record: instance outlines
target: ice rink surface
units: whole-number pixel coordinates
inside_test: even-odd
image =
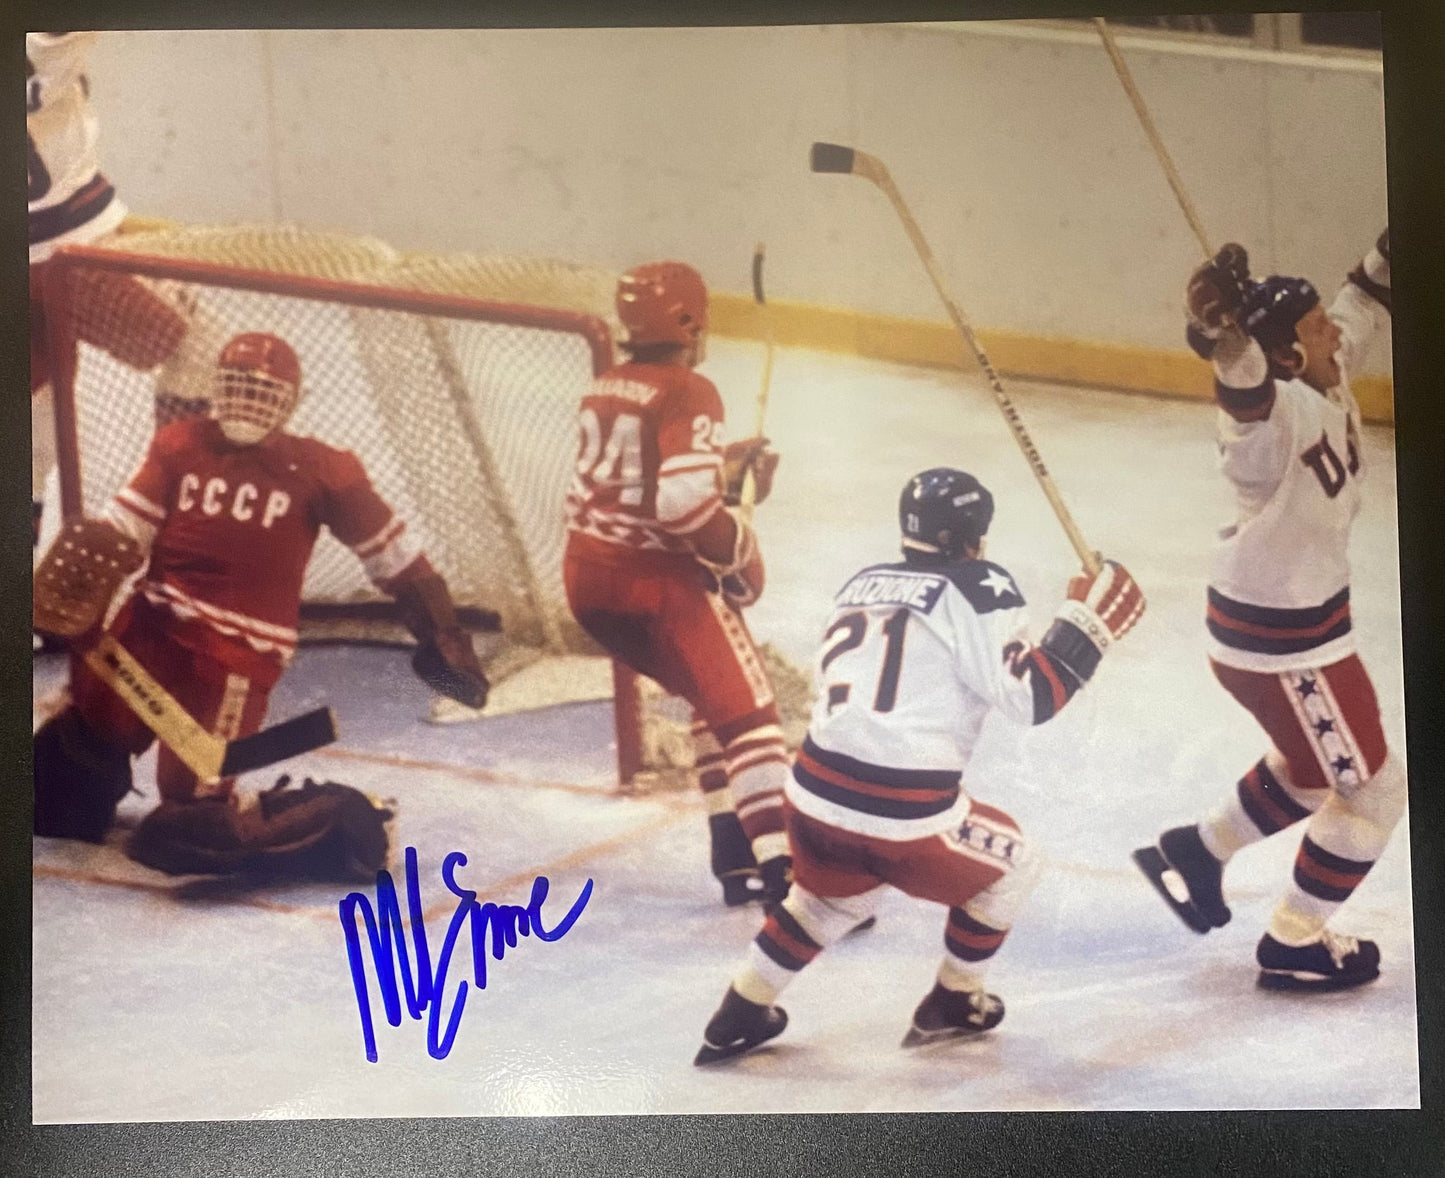
[[[1333,923],[1381,943],[1382,978],[1359,991],[1303,998],[1257,991],[1252,949],[1289,874],[1297,832],[1243,850],[1225,875],[1234,922],[1202,938],[1184,929],[1130,866],[1128,851],[1213,806],[1266,747],[1251,719],[1214,682],[1205,659],[1203,597],[1214,530],[1232,515],[1227,488],[1215,470],[1212,406],[1009,381],[1018,409],[1089,543],[1129,566],[1149,595],[1148,613],[1081,696],[1052,724],[1024,732],[992,720],[964,782],[974,796],[1012,812],[1049,866],[989,974],[1009,1013],[998,1030],[978,1040],[904,1052],[898,1044],[941,954],[944,909],[891,894],[874,929],[831,947],[781,998],[792,1022],[769,1048],[711,1070],[690,1066],[704,1025],[761,918],[755,910],[724,910],[707,867],[705,817],[692,792],[615,797],[608,706],[579,704],[439,729],[423,722],[428,698],[398,650],[308,648],[273,696],[273,719],[328,701],[339,715],[341,743],[286,766],[291,774],[334,778],[397,800],[396,844],[415,847],[434,956],[456,904],[438,875],[447,852],[466,852],[458,879],[485,900],[525,906],[535,876],[550,878],[547,918],[555,921],[590,878],[595,888],[574,929],[553,944],[524,937],[469,995],[450,1056],[429,1058],[424,1021],[388,1027],[372,986],[380,1062],[367,1063],[337,907],[346,887],[314,884],[261,891],[149,872],[108,846],[35,840],[33,1111],[36,1122],[313,1117],[806,1111],[1377,1108],[1419,1106],[1408,839],[1403,821],[1375,869]],[[1041,633],[1077,563],[980,377],[785,350],[777,356],[768,431],[784,458],[773,496],[756,515],[770,584],[749,618],[756,635],[806,665],[834,592],[856,568],[896,554],[896,496],[907,477],[929,465],[958,465],[982,478],[998,502],[987,555],[1013,572]],[[1353,619],[1395,749],[1404,742],[1393,435],[1367,427],[1365,503],[1354,533]],[[737,437],[752,417],[762,346],[714,339],[704,371],[720,385]],[[155,804],[149,757],[122,812],[122,829]],[[471,960],[464,940],[451,969],[446,1011]],[[36,661],[37,694],[60,682],[58,660]]]

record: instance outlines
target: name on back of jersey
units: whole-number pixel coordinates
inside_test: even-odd
[[[928,573],[902,572],[892,569],[869,570],[865,569],[850,580],[836,596],[835,606],[901,605],[916,609],[926,614],[931,612],[941,597],[948,580],[942,576]]]
[[[591,395],[599,397],[613,397],[637,404],[647,404],[655,398],[661,389],[656,385],[646,382],[611,376],[603,376],[594,383]]]

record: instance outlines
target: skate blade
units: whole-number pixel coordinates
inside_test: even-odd
[[[987,1032],[985,1028],[948,1027],[935,1030],[924,1030],[912,1025],[899,1045],[904,1048],[914,1048],[953,1040],[976,1037]]]
[[[1283,971],[1261,970],[1257,982],[1258,988],[1275,992],[1314,993],[1333,992],[1354,988],[1376,980],[1380,976],[1378,970],[1363,976],[1327,977]]]
[[[869,916],[849,930],[846,935],[851,936],[869,931],[875,927],[877,923],[877,916]]]
[[[1174,913],[1194,932],[1200,934],[1208,933],[1214,927],[1189,900],[1177,897],[1168,887],[1169,877],[1178,882],[1182,890],[1187,891],[1177,873],[1156,846],[1148,846],[1135,850],[1131,856],[1138,868]]]
[[[756,1039],[744,1039],[717,1048],[705,1041],[693,1060],[694,1066],[704,1066],[724,1061],[746,1053],[778,1036],[785,1029],[788,1020],[785,1011],[775,1007],[778,1017],[774,1025],[769,1028],[767,1033]]]

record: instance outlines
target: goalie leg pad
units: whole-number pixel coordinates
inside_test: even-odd
[[[76,709],[70,706],[43,724],[33,737],[34,788],[33,832],[39,836],[81,839],[99,844],[112,825],[119,802],[132,788],[130,753],[123,747],[108,741],[83,721]]]
[[[126,852],[137,861],[169,874],[246,874],[268,879],[301,878],[346,882],[369,882],[386,863],[389,845],[388,823],[394,814],[357,790],[339,783],[306,781],[300,788],[290,788],[290,778],[282,777],[273,788],[260,794],[251,808],[241,808],[228,798],[210,798],[187,802],[163,802],[135,831]]]

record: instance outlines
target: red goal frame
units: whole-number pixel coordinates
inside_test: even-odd
[[[58,249],[46,263],[42,285],[47,355],[50,366],[62,515],[67,521],[82,513],[83,479],[75,401],[75,382],[79,352],[72,295],[72,276],[82,267],[145,278],[180,281],[308,300],[339,302],[358,307],[549,330],[579,335],[587,344],[596,376],[615,364],[611,334],[604,320],[586,313],[482,299],[418,289],[330,279],[174,257],[69,244]],[[640,708],[637,679],[629,668],[613,662],[613,676],[618,775],[623,786],[642,768]]]

